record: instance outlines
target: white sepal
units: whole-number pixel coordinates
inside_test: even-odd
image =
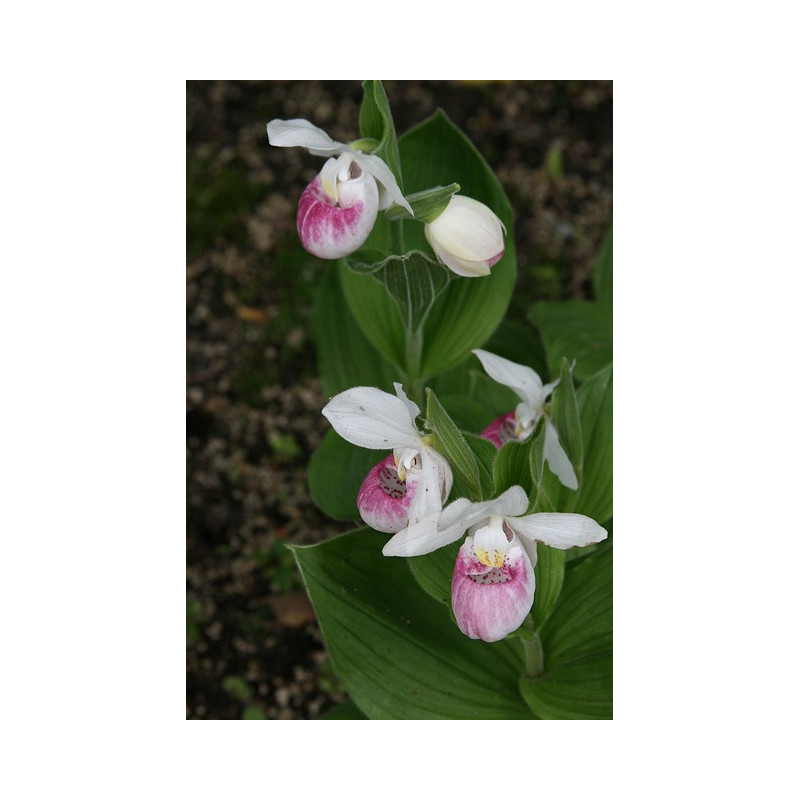
[[[545,544],[558,549],[587,546],[605,540],[608,534],[596,521],[584,515],[571,513],[536,513],[527,516],[507,517],[506,521],[513,530],[522,537]]]
[[[578,489],[578,480],[573,467],[559,440],[557,431],[551,422],[547,420],[545,432],[544,451],[544,458],[552,471],[563,485],[574,491]]]
[[[365,171],[369,172],[385,189],[391,197],[393,202],[405,208],[413,217],[414,213],[411,207],[404,197],[393,173],[387,164],[380,158],[373,154],[366,154],[358,152],[356,156],[357,161]]]
[[[302,146],[314,155],[321,156],[334,156],[349,149],[347,145],[335,141],[324,131],[306,120],[302,119],[283,120],[278,119],[267,122],[267,130],[269,143],[274,146],[285,147]]]
[[[545,396],[544,389],[541,379],[532,368],[519,364],[481,349],[471,351],[477,356],[488,375],[495,381],[512,389],[525,404],[531,416],[541,413],[544,403]]]
[[[415,448],[418,452],[423,446],[420,434],[415,425],[404,400],[373,387],[354,387],[337,395],[322,409],[322,413],[330,422],[340,436],[353,444],[370,449]]]

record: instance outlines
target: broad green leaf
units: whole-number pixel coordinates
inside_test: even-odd
[[[362,720],[367,718],[355,704],[352,700],[348,700],[335,707],[320,717],[323,720]]]
[[[400,378],[398,370],[379,354],[365,337],[349,310],[339,283],[338,269],[332,267],[323,270],[313,310],[312,325],[318,356],[318,364],[325,395],[330,397],[354,386],[363,385],[375,386],[392,393],[392,382]]]
[[[585,558],[568,563],[560,596],[556,607],[539,631],[545,655],[544,673],[536,678],[523,678],[520,682],[520,690],[531,709],[542,719],[611,719],[612,712],[612,548],[609,547]]]
[[[451,395],[439,395],[441,404],[445,407],[449,415],[460,429],[476,433],[480,432],[493,420],[493,413],[477,400],[465,394],[453,394]]]
[[[613,373],[610,365],[583,384],[578,391],[578,399],[584,443],[584,459],[582,484],[579,488],[578,502],[575,510],[593,518],[602,524],[612,516],[613,510]]]
[[[400,146],[407,192],[421,191],[435,185],[460,184],[464,195],[485,203],[501,218],[507,229],[505,256],[493,268],[490,276],[478,278],[454,278],[437,299],[423,328],[422,377],[431,376],[455,366],[465,359],[472,349],[483,345],[497,327],[508,305],[516,278],[512,209],[496,177],[463,133],[440,111],[401,137]],[[342,282],[347,302],[365,335],[381,354],[399,366],[404,366],[405,334],[400,314],[394,301],[382,286],[367,276],[343,271]],[[382,214],[364,247],[390,251],[389,224]],[[404,223],[406,248],[430,252],[421,224],[410,221]]]
[[[362,529],[310,547],[292,547],[316,612],[337,674],[358,707],[371,719],[516,719],[532,717],[518,690],[518,677],[522,670],[522,655],[517,643],[504,641],[490,644],[466,638],[452,621],[447,608],[417,588],[405,559],[383,557],[379,551],[384,539],[371,530]]]
[[[610,229],[602,245],[594,267],[593,284],[595,298],[599,306],[611,312],[613,304],[613,249],[612,232]]]
[[[587,379],[612,361],[612,317],[610,311],[593,302],[569,301],[564,303],[541,302],[534,305],[529,313],[529,319],[539,330],[544,341],[551,376],[557,374],[563,357],[570,363],[575,360],[574,377],[580,381]]]
[[[358,252],[354,257],[344,260],[350,270],[359,274],[368,274],[384,285],[391,296],[396,302],[406,329],[416,333],[424,323],[436,299],[446,287],[453,277],[453,273],[420,251],[412,251],[403,256],[391,256],[375,263],[364,262],[358,258]]]
[[[397,139],[394,124],[388,99],[381,81],[369,80],[363,82],[364,96],[360,112],[359,121],[361,136],[378,140],[378,145],[373,153],[383,159],[393,172],[402,191],[403,183]]]
[[[493,475],[498,494],[515,485],[521,486],[529,496],[533,489],[533,483],[530,465],[531,438],[523,442],[513,441],[506,442],[499,451],[495,460]]]
[[[449,608],[451,604],[451,586],[453,573],[457,555],[465,537],[462,537],[457,541],[433,551],[425,555],[409,558],[408,563],[412,573],[420,585],[430,596],[443,603]]]
[[[360,519],[356,503],[358,492],[364,479],[371,468],[388,455],[389,451],[378,451],[361,448],[347,442],[331,429],[325,435],[320,446],[312,456],[309,464],[308,477],[310,494],[317,506],[333,519],[341,521],[356,520]]]
[[[472,450],[455,424],[444,409],[431,389],[427,389],[427,418],[426,423],[435,436],[434,448],[441,453],[449,463],[454,473],[465,483],[474,499],[479,499],[481,494],[481,486],[477,460]]]
[[[532,611],[535,629],[539,629],[543,623],[550,615],[556,604],[563,584],[565,571],[565,551],[549,547],[541,543],[537,543],[537,562],[534,569],[535,573],[535,588],[534,603]]]

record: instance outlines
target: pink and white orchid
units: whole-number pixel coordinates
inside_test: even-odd
[[[393,203],[400,205],[413,215],[413,211],[403,196],[392,171],[382,159],[375,155],[365,153],[330,138],[324,131],[304,119],[272,120],[266,125],[270,145],[282,147],[300,146],[306,148],[312,155],[329,157],[320,173],[305,189],[298,205],[297,226],[303,248],[322,259],[336,259],[350,254],[363,245],[372,230],[379,210],[387,208]]]
[[[474,349],[473,353],[477,356],[488,375],[495,381],[512,389],[521,400],[516,409],[493,420],[481,433],[482,437],[493,442],[498,449],[508,440],[523,441],[529,436],[541,416],[546,415],[545,402],[561,379],[545,385],[533,369],[480,349]],[[574,491],[579,487],[574,469],[558,439],[558,432],[548,417],[545,428],[544,457],[547,464],[563,485]]]
[[[535,586],[536,543],[540,542],[558,549],[585,546],[605,540],[607,532],[591,518],[579,514],[563,513],[537,513],[525,515],[529,500],[522,487],[513,486],[495,499],[476,503],[460,497],[438,515],[435,531],[424,520],[397,533],[382,549],[385,556],[412,556],[421,555],[456,541],[467,531],[467,536],[458,553],[451,586],[451,599],[454,615],[461,631],[471,638],[492,642],[503,638],[521,625],[533,605]]]
[[[400,383],[394,383],[396,397],[373,387],[355,387],[336,395],[321,411],[341,437],[355,445],[376,450],[393,449],[393,454],[380,462],[368,473],[359,492],[357,503],[362,519],[371,527],[380,531],[393,533],[411,525],[421,525],[427,530],[435,530],[442,505],[452,488],[453,476],[449,464],[430,444],[430,437],[423,436],[414,422],[421,410],[406,395]]]

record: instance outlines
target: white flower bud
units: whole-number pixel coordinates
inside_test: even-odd
[[[457,274],[466,277],[490,275],[490,268],[500,260],[504,252],[504,227],[497,215],[483,203],[460,195],[454,195],[445,210],[433,221],[425,225],[426,238],[440,261]]]

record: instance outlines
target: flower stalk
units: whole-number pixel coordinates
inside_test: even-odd
[[[542,674],[544,665],[544,654],[540,638],[538,632],[533,628],[532,621],[529,616],[530,625],[526,622],[519,632],[519,637],[522,644],[525,660],[525,676],[535,678]]]

